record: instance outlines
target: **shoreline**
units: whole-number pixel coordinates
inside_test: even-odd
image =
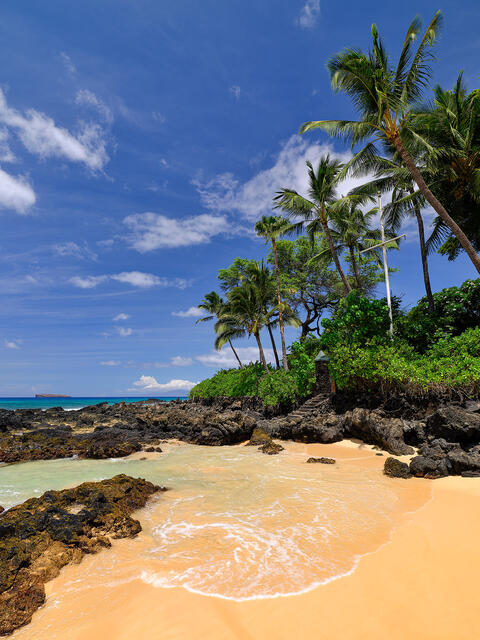
[[[431,500],[431,482],[420,479],[410,481],[385,479],[389,486],[394,488],[399,502],[395,506],[387,528],[384,524],[374,533],[370,533],[354,545],[364,549],[358,556],[352,557],[353,566],[344,573],[327,578],[321,585],[311,584],[300,592],[241,598],[223,597],[213,593],[199,593],[187,586],[153,585],[134,567],[148,548],[152,505],[136,514],[142,523],[143,531],[135,541],[117,541],[112,548],[96,558],[86,557],[79,566],[72,565],[63,570],[60,576],[47,584],[47,604],[35,615],[31,625],[14,633],[14,638],[38,638],[45,632],[53,639],[69,636],[73,640],[101,639],[105,637],[126,638],[134,636],[140,640],[151,638],[152,628],[158,629],[161,638],[194,638],[198,637],[252,639],[272,637],[289,637],[281,634],[286,621],[270,636],[271,623],[265,631],[260,629],[253,631],[265,616],[272,623],[277,619],[283,619],[285,612],[293,606],[298,607],[297,616],[309,615],[304,603],[330,589],[332,585],[342,585],[356,575],[368,557],[376,556],[382,548],[390,546],[397,531]],[[305,462],[307,455],[331,455],[337,458],[339,476],[343,475],[342,466],[349,477],[365,470],[368,475],[381,473],[383,460],[371,446],[348,441],[334,444],[309,444],[289,443],[282,463],[281,456],[275,456],[275,463],[289,475],[289,461]],[[250,629],[233,633],[225,625],[225,620],[251,616]],[[175,488],[163,496],[162,504],[167,505],[170,498],[175,499]],[[332,469],[320,469],[316,465],[307,472],[331,474]],[[249,454],[261,465],[262,454],[250,450]],[[353,548],[351,539],[345,549],[350,555]],[[190,612],[188,622],[182,614],[186,607]],[[170,444],[174,448],[189,447],[183,443]],[[97,610],[98,601],[104,602],[100,614]],[[141,456],[139,452],[129,457],[136,460]],[[154,514],[154,522],[158,522],[160,511]],[[343,548],[336,545],[336,553]],[[155,577],[155,565],[151,573]]]
[[[204,637],[214,640],[255,640],[327,637],[355,640],[388,638],[394,640],[403,640],[407,637],[420,637],[426,640],[473,640],[480,597],[475,586],[480,564],[480,558],[472,552],[480,533],[480,518],[476,509],[480,493],[480,483],[477,479],[450,477],[421,484],[430,486],[430,496],[415,511],[403,513],[391,530],[389,539],[373,551],[363,554],[350,573],[301,594],[239,601],[195,593],[182,587],[155,587],[138,579],[115,586],[115,573],[108,578],[109,585],[91,585],[60,603],[55,604],[56,597],[65,585],[80,579],[86,567],[67,567],[59,577],[47,584],[48,604],[35,616],[31,625],[15,633],[12,638],[41,638],[36,633],[40,629],[51,638],[62,637],[63,610],[79,622],[69,633],[69,640],[81,640],[114,637],[119,640],[152,638],[153,628],[160,638],[180,640]],[[355,443],[343,442],[335,445],[320,445],[328,452],[339,447],[356,451]],[[120,541],[105,554],[115,554],[126,541]],[[103,602],[101,616],[95,616],[95,603]],[[390,482],[406,483],[399,479]],[[459,575],[457,563],[462,567]]]

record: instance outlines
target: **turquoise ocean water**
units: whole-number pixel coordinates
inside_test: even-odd
[[[83,397],[61,398],[43,398],[21,397],[0,397],[0,408],[7,409],[46,409],[54,407],[61,407],[65,409],[79,409],[86,406],[106,402],[110,404],[118,403],[123,401],[127,403],[147,400],[153,396],[148,397]],[[178,397],[161,397],[156,399],[168,401],[176,399]],[[184,396],[179,399],[186,399]]]

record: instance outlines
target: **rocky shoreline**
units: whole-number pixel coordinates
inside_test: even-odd
[[[335,395],[305,403],[304,408],[284,415],[274,416],[255,398],[218,398],[205,401],[178,401],[166,402],[155,400],[109,405],[105,403],[71,411],[55,408],[43,411],[35,409],[0,410],[0,461],[5,463],[69,457],[100,458],[122,457],[141,450],[160,451],[161,441],[174,439],[194,444],[214,446],[238,444],[253,439],[252,444],[259,440],[258,429],[274,439],[304,442],[334,443],[345,438],[356,438],[396,456],[412,455],[407,474],[404,468],[399,475],[435,478],[450,475],[480,475],[480,402],[446,398],[421,398],[416,400],[397,396],[386,399],[372,395]],[[282,448],[265,441],[259,441],[264,453],[278,453]],[[394,475],[393,466],[388,473]]]
[[[61,491],[48,491],[38,498],[33,498],[4,512],[0,518],[0,635],[5,635],[30,622],[33,614],[46,600],[44,583],[57,576],[64,565],[80,562],[84,554],[97,552],[103,548],[111,546],[111,539],[133,537],[141,531],[141,524],[130,516],[133,511],[144,506],[150,496],[162,489],[145,480],[118,475],[110,479],[99,482],[86,482],[75,488]]]

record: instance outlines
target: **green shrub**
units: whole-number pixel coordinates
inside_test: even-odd
[[[476,394],[480,389],[480,329],[476,327],[455,338],[443,338],[424,354],[416,353],[411,345],[399,340],[382,345],[372,342],[365,345],[339,344],[330,351],[330,370],[339,390],[344,389],[372,391],[407,390],[416,392],[432,388],[443,390],[459,389],[468,394]]]
[[[324,329],[320,339],[322,349],[329,351],[341,344],[363,344],[374,339],[379,342],[384,342],[388,340],[389,320],[388,308],[384,301],[366,298],[355,289],[347,296],[341,300],[338,308],[334,313],[331,318],[322,320],[321,324]]]
[[[305,396],[309,395],[315,382],[315,364],[314,359],[320,349],[320,340],[313,337],[310,337],[302,341],[293,342],[290,348],[290,353],[288,357],[288,362],[291,374],[295,380],[297,385],[297,393],[301,396]]]
[[[219,396],[254,396],[258,395],[258,384],[261,377],[265,375],[265,368],[259,363],[254,363],[238,369],[224,369],[219,371],[212,377],[204,380],[191,389],[189,397],[193,398],[197,397],[208,398]]]
[[[258,394],[263,401],[264,405],[274,407],[292,404],[299,394],[299,387],[298,382],[293,372],[280,369],[263,376],[259,381],[258,390]]]
[[[480,326],[480,278],[475,280],[467,280],[459,287],[450,287],[433,294],[435,309],[434,313],[429,312],[427,299],[423,298],[406,314],[398,319],[395,324],[396,333],[410,344],[418,351],[423,353],[440,339],[448,335],[453,336],[458,336],[468,329]]]

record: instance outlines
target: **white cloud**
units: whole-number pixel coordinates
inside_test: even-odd
[[[90,123],[83,123],[76,137],[67,130],[57,126],[52,118],[33,109],[27,110],[25,115],[12,108],[8,107],[5,95],[0,88],[0,122],[16,130],[21,141],[28,151],[43,158],[52,157],[62,157],[74,162],[81,162],[93,170],[100,170],[109,159],[106,150],[106,144],[103,131],[98,125]]]
[[[142,253],[161,248],[175,248],[207,243],[216,235],[235,233],[235,230],[224,215],[204,214],[181,219],[175,219],[150,212],[145,213],[128,215],[123,221],[132,232],[128,239],[131,247]]]
[[[132,390],[141,390],[151,392],[183,391],[189,391],[198,383],[185,380],[177,379],[173,379],[165,383],[160,383],[152,376],[148,376],[142,375],[139,380],[133,382],[135,389]]]
[[[118,334],[123,337],[126,337],[132,335],[133,331],[133,329],[119,326],[116,326],[115,329]]]
[[[130,272],[122,272],[122,273],[110,276],[114,280],[121,282],[130,284],[137,287],[146,288],[157,286],[167,287],[170,286],[176,287],[181,289],[185,288],[190,284],[185,280],[180,278],[170,279],[157,276],[152,274],[135,271]]]
[[[109,360],[108,361],[104,361],[100,362],[100,365],[103,366],[119,366],[122,364],[121,361]]]
[[[54,246],[54,251],[60,256],[70,256],[75,257],[81,259],[89,259],[95,261],[99,258],[97,255],[89,249],[87,243],[82,246],[72,241],[68,241]]]
[[[193,306],[188,309],[189,310],[184,311],[172,312],[172,315],[178,317],[187,318],[194,317],[198,318],[204,316],[205,314],[204,310],[198,308],[198,307]]]
[[[19,349],[20,347],[19,345],[21,344],[22,340],[12,340],[10,341],[6,339],[4,339],[4,344],[5,348],[10,349]]]
[[[229,92],[238,100],[239,99],[241,94],[241,90],[240,86],[236,85],[234,85],[229,88]]]
[[[75,74],[77,70],[70,57],[65,52],[61,52],[60,57],[66,69],[71,75]]]
[[[76,287],[84,289],[88,289],[93,288],[97,286],[101,283],[107,280],[107,276],[103,275],[98,276],[84,276],[86,277],[76,276],[72,277],[69,281]]]
[[[93,288],[106,281],[111,280],[129,284],[136,287],[143,288],[147,288],[155,286],[168,287],[173,287],[183,289],[190,286],[190,282],[181,278],[177,278],[171,279],[157,276],[152,274],[134,271],[130,272],[124,272],[117,274],[94,276],[74,276],[69,280],[74,286],[86,289]]]
[[[35,193],[33,189],[25,178],[21,176],[13,177],[0,168],[0,209],[14,209],[17,213],[24,214],[31,207],[35,204],[36,198]]]
[[[87,89],[81,89],[77,91],[76,98],[76,103],[80,105],[90,107],[96,110],[104,121],[110,124],[113,122],[113,114],[109,107],[91,91]]]
[[[347,161],[352,157],[350,152],[336,153],[331,145],[311,142],[305,137],[293,135],[284,144],[271,167],[260,171],[250,179],[242,183],[230,173],[220,174],[206,182],[196,177],[193,183],[196,187],[205,206],[215,214],[240,213],[248,220],[255,221],[263,214],[267,214],[272,211],[272,200],[276,192],[283,188],[291,188],[306,196],[308,189],[308,177],[306,163],[307,159],[315,166],[322,155],[329,153],[343,162]],[[348,178],[338,187],[338,195],[346,195],[354,186],[365,183],[365,178],[356,179]]]
[[[220,351],[213,351],[207,354],[196,356],[196,360],[207,366],[222,368],[237,367],[238,363],[231,349],[227,346]],[[235,348],[242,363],[246,364],[250,362],[255,362],[259,360],[259,356],[258,347],[237,347]],[[264,348],[265,357],[268,362],[274,362],[274,357],[273,350],[268,348]]]
[[[17,159],[11,150],[8,143],[9,135],[9,131],[5,128],[0,128],[0,161],[5,163],[9,163],[16,162]]]
[[[123,313],[118,313],[113,319],[114,322],[123,321],[124,321],[128,320],[131,316],[127,314]]]
[[[171,358],[171,362],[172,366],[189,366],[193,364],[193,359],[189,357],[175,356]]]
[[[300,15],[297,20],[297,24],[301,27],[307,29],[311,29],[315,26],[320,15],[321,8],[320,5],[320,0],[306,0],[305,4],[302,8]]]

